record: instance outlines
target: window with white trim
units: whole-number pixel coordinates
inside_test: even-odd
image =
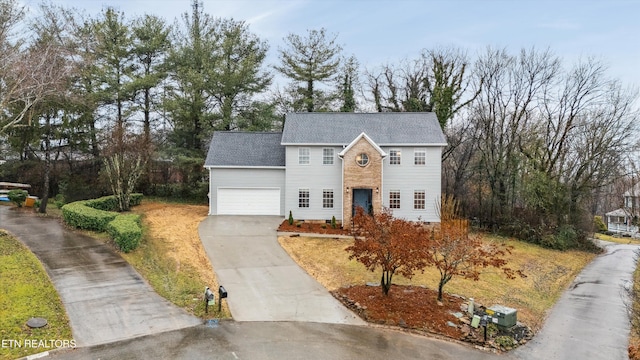
[[[424,210],[425,208],[425,198],[426,198],[424,190],[417,190],[415,191],[414,192],[414,209],[417,210]]]
[[[426,149],[415,149],[414,154],[414,165],[425,165],[426,163]]]
[[[310,196],[309,189],[299,189],[299,208],[309,208],[309,204]]]
[[[390,165],[400,165],[401,163],[401,150],[397,149],[393,149],[389,150],[389,161]]]
[[[334,149],[332,148],[323,148],[323,165],[333,165],[334,163]]]
[[[306,165],[310,164],[310,149],[308,148],[299,148],[299,165]]]
[[[389,207],[392,209],[399,209],[400,207],[400,191],[398,190],[391,190],[389,193]]]
[[[323,208],[333,208],[334,206],[334,193],[333,189],[323,189]]]

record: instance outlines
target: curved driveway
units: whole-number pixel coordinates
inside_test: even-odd
[[[635,267],[634,252],[639,246],[602,242],[606,252],[598,257],[581,272],[555,305],[542,328],[532,341],[513,352],[516,358],[530,360],[555,359],[598,359],[607,360],[627,359],[627,348],[630,328],[628,314],[625,306],[626,296],[623,288],[632,284],[632,278]]]
[[[78,346],[90,346],[203,324],[201,320],[188,314],[156,294],[134,269],[109,247],[95,239],[67,230],[55,219],[35,216],[14,211],[5,206],[0,206],[0,227],[7,230],[16,236],[31,249],[43,264],[60,296],[68,315],[74,338]]]
[[[297,265],[281,247],[277,241],[276,230],[283,217],[271,216],[218,216],[207,217],[199,226],[199,234],[219,281],[228,292],[227,302],[235,321],[300,321],[341,324],[364,325],[363,321],[347,309],[328,293],[326,289]]]

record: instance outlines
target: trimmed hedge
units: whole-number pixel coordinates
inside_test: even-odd
[[[140,216],[136,214],[128,214],[126,215],[118,215],[114,220],[107,224],[106,231],[122,251],[126,253],[137,248],[140,242],[142,231],[140,224]]]
[[[62,208],[63,220],[69,225],[78,228],[97,231],[101,232],[105,231],[107,224],[116,218],[117,213],[97,209],[87,206],[85,201],[79,201],[64,205]]]
[[[69,225],[78,228],[102,232],[106,231],[124,253],[135,249],[139,244],[142,234],[142,230],[140,224],[140,216],[136,214],[120,214],[106,209],[117,209],[117,199],[113,196],[107,196],[96,199],[74,202],[62,206],[62,212],[64,221]],[[132,206],[140,204],[143,194],[132,194],[130,204]]]
[[[118,203],[117,198],[113,195],[109,196],[106,196],[99,198],[85,201],[86,205],[93,208],[106,211],[118,211]],[[131,206],[135,206],[140,204],[144,195],[139,193],[135,193],[131,194],[129,204]]]

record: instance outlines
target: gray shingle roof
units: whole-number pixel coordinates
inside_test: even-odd
[[[280,144],[282,136],[281,132],[214,132],[204,166],[285,166],[285,147]]]
[[[441,129],[435,113],[424,113],[291,113],[286,116],[282,140],[282,144],[323,144],[344,145],[349,144],[352,140],[363,132],[380,146],[408,144],[415,145],[446,144],[446,139]]]

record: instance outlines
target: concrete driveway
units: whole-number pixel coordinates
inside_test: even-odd
[[[276,230],[283,217],[274,216],[210,216],[199,225],[200,237],[209,256],[219,281],[228,291],[227,302],[235,321],[298,321],[343,324],[364,325],[363,321],[346,308],[328,293],[326,289],[297,265],[280,246],[277,240]]]
[[[515,350],[513,354],[516,358],[530,360],[555,359],[627,359],[628,338],[630,329],[628,315],[625,305],[626,295],[623,288],[632,285],[632,277],[635,267],[634,252],[639,246],[601,242],[607,252],[599,256],[581,272],[553,308],[540,332],[528,344]]]
[[[14,211],[5,206],[0,206],[0,227],[7,230],[16,236],[33,251],[43,264],[61,298],[68,315],[74,338],[78,346],[90,346],[203,324],[201,320],[188,314],[156,294],[134,269],[109,247],[92,238],[67,230],[55,219],[39,217]]]

